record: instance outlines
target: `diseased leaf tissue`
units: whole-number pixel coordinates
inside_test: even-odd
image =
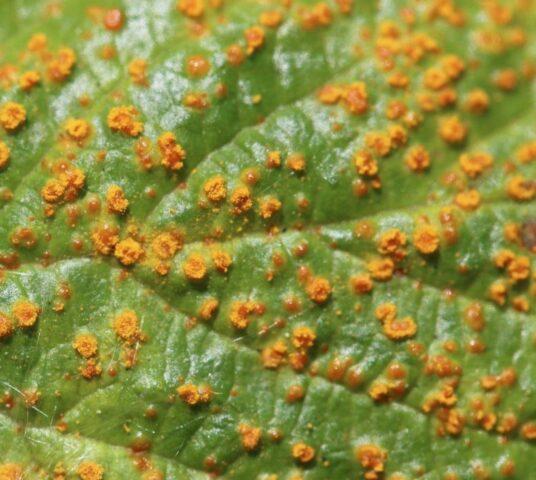
[[[536,479],[536,256],[536,86],[535,1],[531,0],[7,0],[0,3],[0,479],[167,480],[224,478],[254,480],[435,480]]]

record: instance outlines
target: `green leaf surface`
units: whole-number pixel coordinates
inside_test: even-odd
[[[535,479],[536,401],[536,209],[535,10],[533,1],[370,1],[166,0],[7,0],[0,3],[0,480],[37,479],[125,480],[240,479],[273,480],[338,479],[392,480]]]

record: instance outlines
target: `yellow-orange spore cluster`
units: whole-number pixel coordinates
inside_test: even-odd
[[[8,102],[3,104],[0,108],[0,125],[8,132],[14,132],[26,122],[26,110],[24,106],[18,103],[14,102]]]
[[[104,477],[104,468],[99,464],[95,462],[91,461],[83,461],[79,466],[77,470],[77,474],[81,480],[102,480]]]
[[[175,135],[171,132],[164,132],[158,139],[158,145],[161,156],[161,162],[164,167],[172,171],[178,171],[183,167],[186,156],[186,152],[180,144],[178,144]]]
[[[187,383],[182,385],[177,388],[177,392],[181,400],[190,406],[194,406],[208,403],[211,401],[213,394],[212,389],[207,385],[196,385],[191,383]]]
[[[122,106],[114,107],[108,112],[107,121],[109,128],[113,131],[120,132],[128,136],[136,137],[142,133],[144,128],[143,123],[137,119],[139,113],[135,106]]]

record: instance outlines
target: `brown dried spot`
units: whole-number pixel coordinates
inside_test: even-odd
[[[521,240],[524,247],[533,252],[536,252],[536,218],[532,218],[525,221],[521,226]]]

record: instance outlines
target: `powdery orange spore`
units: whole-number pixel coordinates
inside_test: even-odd
[[[392,254],[396,253],[405,246],[407,242],[407,238],[404,232],[396,228],[394,228],[382,233],[378,241],[378,251],[383,254]]]
[[[288,349],[284,341],[282,340],[278,340],[272,345],[264,348],[261,353],[261,361],[264,367],[268,369],[276,369],[285,363]]]
[[[107,206],[109,212],[122,215],[128,210],[129,202],[122,188],[117,185],[111,185],[108,189],[106,194],[106,198]]]
[[[397,308],[395,304],[389,302],[387,303],[383,303],[378,305],[375,310],[375,315],[378,320],[383,323],[388,320],[392,320],[392,319],[396,318],[397,312]]]
[[[422,172],[428,169],[430,165],[430,156],[427,150],[421,145],[416,145],[410,149],[407,153],[405,157],[405,162],[409,169],[415,172]]]
[[[295,348],[300,349],[308,349],[312,347],[316,339],[316,333],[310,328],[306,326],[301,326],[294,329],[292,335],[292,342]]]
[[[193,252],[195,253],[191,253],[183,263],[182,267],[184,274],[188,280],[195,281],[199,281],[206,277],[207,269],[204,257],[201,254]]]
[[[230,254],[226,251],[217,249],[218,250],[213,250],[211,254],[213,263],[216,269],[217,270],[222,273],[227,273],[228,270],[232,263],[232,258]]]
[[[73,343],[73,347],[81,356],[85,358],[89,358],[97,354],[98,348],[98,343],[97,339],[94,335],[90,334],[79,334],[75,339]]]
[[[91,380],[91,379],[99,377],[102,373],[102,367],[98,361],[94,358],[90,358],[86,360],[84,365],[79,367],[78,371],[79,371],[81,376],[87,380]]]
[[[490,102],[488,94],[484,90],[480,89],[475,89],[470,91],[465,101],[465,107],[470,113],[475,114],[483,114],[488,110]]]
[[[471,178],[475,178],[479,176],[484,170],[488,169],[492,166],[493,162],[491,155],[485,152],[476,152],[474,153],[463,153],[459,158],[459,163],[461,168],[467,176]]]
[[[171,233],[165,232],[157,235],[154,239],[151,245],[153,251],[157,257],[163,260],[167,260],[173,257],[175,254],[182,246],[179,238]]]
[[[84,461],[78,466],[77,473],[81,480],[102,480],[104,473],[104,468],[100,464],[90,461]]]
[[[279,11],[275,10],[268,11],[262,12],[259,18],[259,22],[264,26],[271,28],[275,28],[279,26],[283,19],[283,15]]]
[[[47,73],[51,81],[58,83],[64,82],[71,74],[77,60],[75,52],[70,48],[61,48],[55,56],[48,62]]]
[[[186,156],[186,152],[182,146],[177,141],[175,135],[171,132],[164,132],[158,139],[158,145],[161,156],[161,164],[166,168],[172,171],[178,171],[183,167]]]
[[[141,134],[144,128],[143,123],[137,120],[137,117],[139,113],[137,109],[133,106],[117,106],[119,107],[114,107],[108,112],[107,121],[109,128],[113,131],[120,132],[128,136],[135,137]]]
[[[140,243],[132,238],[128,238],[117,243],[115,247],[115,256],[122,264],[126,266],[130,266],[134,264],[139,261],[144,254],[144,251]]]
[[[210,402],[212,398],[213,394],[211,388],[207,385],[197,385],[189,383],[180,386],[177,388],[177,392],[182,400],[187,404],[191,406],[195,406],[201,404],[205,404]]]
[[[19,85],[22,91],[28,92],[34,88],[34,87],[40,83],[41,77],[40,73],[34,70],[23,73],[19,79]]]
[[[199,315],[203,320],[207,320],[211,319],[216,312],[219,306],[219,301],[214,298],[207,298],[201,305],[199,311]]]
[[[460,144],[466,139],[468,131],[467,127],[456,115],[442,119],[439,124],[439,134],[442,139],[447,143],[452,144]]]
[[[23,480],[23,468],[20,464],[12,463],[4,463],[0,465],[0,480]]]
[[[18,325],[22,328],[29,328],[35,325],[36,322],[41,311],[40,307],[33,303],[27,300],[19,300],[13,305],[12,310],[13,315],[17,321]]]
[[[206,180],[203,186],[203,190],[207,198],[212,202],[219,202],[225,199],[227,194],[227,191],[225,179],[222,176],[218,175],[213,177]]]
[[[332,13],[330,7],[324,2],[320,2],[308,8],[302,7],[298,12],[300,19],[300,23],[303,29],[308,30],[315,30],[315,29],[328,26],[332,21]]]
[[[439,246],[439,235],[436,229],[429,225],[423,225],[416,228],[413,234],[413,244],[418,251],[423,254],[428,255],[434,253],[438,250]]]
[[[234,301],[231,306],[229,317],[231,323],[234,328],[241,330],[247,328],[251,321],[250,316],[251,315],[257,312],[257,304],[253,301],[250,300],[246,301]]]
[[[260,445],[261,439],[261,429],[244,423],[243,423],[238,426],[238,431],[241,437],[241,442],[243,447],[246,451],[251,452],[257,450]]]
[[[394,340],[402,340],[407,339],[412,337],[416,334],[417,330],[417,326],[415,322],[411,317],[408,316],[401,319],[395,318],[386,319],[383,325],[383,329],[385,334],[389,339]]]
[[[355,82],[348,85],[346,85],[342,88],[341,99],[342,104],[352,115],[363,115],[368,109],[368,96],[366,86],[364,82]]]
[[[317,276],[309,279],[306,285],[306,292],[310,299],[316,303],[321,304],[325,303],[330,297],[332,292],[332,288],[330,282],[326,278]]]
[[[145,86],[148,84],[147,75],[147,71],[148,65],[146,60],[138,58],[135,58],[129,63],[128,68],[128,72],[132,82],[137,85],[141,86]]]
[[[315,457],[315,449],[311,446],[307,444],[302,442],[298,442],[293,445],[291,450],[292,454],[292,457],[300,463],[306,464],[312,461]]]
[[[281,209],[282,205],[281,201],[274,197],[266,197],[260,201],[259,213],[262,219],[269,219],[274,215]]]
[[[26,110],[24,106],[18,103],[14,102],[7,102],[0,107],[0,125],[8,132],[13,132],[23,125],[26,121]]]
[[[76,141],[83,141],[89,136],[90,132],[90,126],[88,122],[83,119],[78,119],[72,118],[68,119],[65,125],[65,131],[70,138]]]
[[[14,325],[12,320],[9,316],[2,312],[0,312],[0,340],[7,338],[11,336],[14,330]]]
[[[456,205],[457,205],[464,210],[471,211],[476,209],[480,205],[481,199],[480,193],[475,189],[471,189],[459,193],[456,195],[455,200]]]
[[[252,196],[250,191],[248,187],[244,186],[237,187],[232,193],[230,200],[233,207],[233,213],[237,215],[242,214],[248,211],[252,208],[253,204]]]
[[[1,170],[7,166],[10,158],[11,153],[9,148],[6,143],[0,141],[0,170]]]
[[[139,326],[139,320],[137,314],[133,310],[127,309],[116,316],[113,322],[113,328],[117,336],[126,341],[131,342],[139,339],[141,333]]]
[[[110,255],[114,251],[115,247],[119,241],[119,231],[116,226],[105,225],[101,227],[94,230],[91,236],[91,239],[96,250],[100,253],[104,255]]]
[[[177,3],[177,9],[183,14],[188,17],[195,19],[202,17],[205,11],[205,0],[179,0]]]
[[[381,281],[386,281],[391,279],[394,271],[394,265],[393,261],[389,258],[383,258],[379,259],[373,259],[367,263],[367,267],[373,279]]]
[[[360,150],[356,152],[353,158],[354,165],[358,174],[361,175],[370,177],[375,176],[378,172],[378,165],[376,161],[372,155],[368,150]]]
[[[507,183],[506,187],[506,191],[509,197],[517,201],[529,201],[536,197],[536,181],[532,179],[528,179],[521,175],[516,175],[510,179]]]
[[[256,25],[245,30],[244,35],[246,42],[246,51],[248,55],[252,55],[253,53],[261,48],[265,41],[265,34],[264,29],[260,26]]]
[[[373,281],[370,275],[371,274],[364,273],[360,274],[354,275],[350,278],[350,284],[352,289],[356,294],[360,295],[371,292],[374,286]]]
[[[378,479],[382,476],[385,469],[384,464],[387,458],[387,453],[382,449],[376,445],[372,444],[363,444],[358,447],[355,452],[356,458],[364,469],[366,469],[365,478],[368,480],[374,480]]]

